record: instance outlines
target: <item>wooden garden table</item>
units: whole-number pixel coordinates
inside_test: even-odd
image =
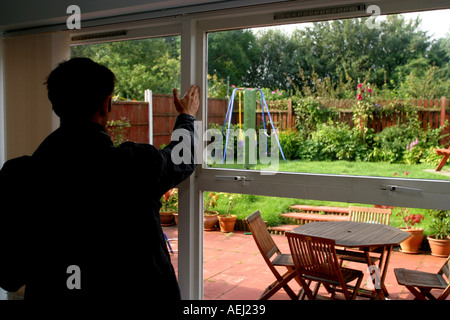
[[[334,240],[336,245],[342,247],[355,249],[363,251],[365,254],[367,265],[375,265],[370,258],[369,252],[375,249],[380,248],[382,252],[379,265],[380,276],[379,283],[375,283],[376,278],[371,277],[375,285],[373,291],[370,291],[370,297],[376,299],[385,299],[385,292],[388,296],[384,283],[393,247],[408,238],[410,234],[399,229],[388,225],[348,221],[334,221],[330,222],[313,222],[294,228],[293,232],[305,235],[325,238]]]

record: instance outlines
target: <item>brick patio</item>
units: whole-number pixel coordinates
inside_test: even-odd
[[[273,281],[274,277],[261,256],[251,235],[247,235],[240,231],[227,235],[217,231],[204,232],[204,300],[257,300],[267,285]],[[418,254],[406,254],[399,252],[397,247],[391,256],[388,273],[386,277],[385,284],[390,294],[388,299],[395,300],[413,300],[413,295],[402,286],[398,286],[393,270],[399,267],[430,272],[437,272],[446,259],[432,256],[429,252],[422,252]],[[283,254],[289,252],[287,240],[284,235],[271,235]],[[177,238],[178,232],[177,227],[165,227],[164,231],[169,238]],[[282,289],[270,299],[275,300],[286,300],[290,298]],[[174,268],[178,270],[178,253],[171,254]],[[364,270],[365,269],[361,264],[353,263],[347,263],[348,267]],[[295,291],[300,289],[296,282],[292,281],[289,286]],[[367,271],[361,287],[367,287],[366,283],[369,278]],[[171,246],[176,250],[178,249],[178,242],[174,241]],[[326,292],[321,289],[319,293]],[[340,298],[338,293],[335,298]]]

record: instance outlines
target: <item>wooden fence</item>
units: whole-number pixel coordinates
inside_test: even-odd
[[[110,117],[111,121],[125,117],[131,121],[131,127],[128,134],[128,140],[140,143],[149,143],[148,102],[113,102],[112,111]],[[171,95],[161,94],[153,94],[153,144],[158,147],[169,143],[172,130],[178,115],[173,105],[173,99]],[[429,127],[436,128],[444,124],[445,120],[450,121],[450,99],[443,97],[435,100],[416,99],[409,102],[417,109],[420,122],[425,131]],[[294,128],[296,117],[291,99],[277,100],[268,102],[273,124],[280,130]],[[336,110],[336,121],[347,123],[353,127],[353,114],[352,107],[356,100],[327,100],[321,102],[322,106]],[[406,114],[402,112],[389,114],[383,113],[374,113],[373,120],[369,122],[369,127],[373,128],[375,132],[380,132],[385,128],[406,121]],[[224,99],[217,99],[209,98],[208,102],[207,115],[208,123],[216,123],[222,125],[224,121],[228,106],[228,101]],[[262,113],[260,105],[257,105],[256,124],[258,129],[262,127]],[[238,124],[238,108],[235,104],[231,123]],[[378,101],[381,106],[387,105],[391,101]],[[444,134],[450,134],[450,126],[447,126]],[[266,125],[269,121],[268,114],[265,112]]]
[[[437,128],[442,125],[443,125],[446,119],[450,121],[449,115],[450,99],[443,97],[440,99],[415,99],[408,101],[414,107],[418,114],[418,118],[421,125],[424,130],[427,130],[428,126],[432,128]],[[369,122],[368,126],[376,132],[381,132],[384,128],[392,126],[397,124],[406,122],[406,113],[402,111],[386,113],[382,112],[374,112],[373,116],[373,120]],[[353,116],[353,105],[357,102],[354,100],[326,100],[321,102],[322,106],[333,109],[337,112],[337,116],[335,120],[346,123],[352,127],[354,125]],[[388,105],[393,101],[380,100],[376,102],[381,108]],[[400,101],[399,103],[404,103]]]

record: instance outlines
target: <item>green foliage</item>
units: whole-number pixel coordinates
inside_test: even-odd
[[[403,125],[398,125],[385,128],[382,132],[376,134],[374,140],[376,144],[370,156],[370,160],[375,161],[384,161],[392,163],[401,162],[403,158],[403,155],[406,150],[406,146],[408,145],[417,138],[416,132],[413,132],[409,126]]]
[[[329,121],[333,117],[334,111],[328,108],[322,107],[318,99],[311,97],[302,97],[294,96],[293,99],[293,107],[295,112],[296,118],[296,126],[302,138],[305,139],[311,136],[312,132],[317,128],[318,124]]]
[[[156,38],[141,40],[113,42],[79,46],[75,46],[71,48],[71,57],[87,57],[110,68],[116,75],[116,83],[115,94],[127,99],[144,101],[144,93],[147,88],[156,93],[171,93],[173,88],[178,88],[180,85],[180,36],[174,37]]]
[[[208,83],[208,97],[211,98],[224,98],[228,95],[227,88],[227,84],[225,83],[223,78],[219,79],[217,75],[209,75],[208,73],[207,77]]]
[[[213,75],[217,75],[217,79],[229,79],[231,85],[242,86],[248,86],[253,81],[249,81],[254,77],[253,70],[261,53],[260,48],[256,42],[256,38],[253,32],[249,30],[231,30],[233,31],[214,32],[208,34],[208,74]]]
[[[432,223],[431,228],[434,235],[436,239],[441,239],[441,240],[445,239],[450,236],[450,216],[449,211],[445,210],[429,210],[430,215],[431,213],[432,219]]]
[[[250,30],[237,30],[208,33],[208,74],[217,78],[211,82],[211,97],[225,97],[227,79],[230,85],[249,87],[272,88],[290,92],[302,92],[302,96],[314,96],[320,98],[337,98],[341,99],[354,97],[354,89],[358,79],[371,84],[373,89],[384,88],[380,92],[386,100],[392,94],[401,98],[417,97],[436,98],[449,95],[450,63],[450,37],[434,40],[425,32],[421,30],[420,20],[408,20],[399,15],[392,15],[380,22],[380,29],[368,29],[365,23],[367,18],[360,18],[318,22],[309,27],[288,34],[276,29],[269,29],[256,33]],[[86,56],[111,68],[118,78],[116,94],[126,99],[143,100],[145,88],[157,93],[171,93],[172,88],[180,86],[180,36],[170,37],[105,43],[72,47],[70,56]]]
[[[283,131],[279,132],[278,136],[281,147],[286,158],[291,160],[296,159],[298,155],[297,154],[299,150],[301,145],[301,141],[297,131],[293,130],[285,130],[287,131]]]
[[[312,133],[311,139],[303,141],[301,154],[302,158],[314,160],[358,160],[364,157],[365,151],[365,147],[360,144],[358,132],[356,130],[352,130],[347,124],[341,123],[335,123],[331,122],[319,124],[317,130]],[[305,156],[307,151],[311,152],[312,156]]]
[[[131,126],[130,120],[125,118],[120,119],[122,120],[112,120],[107,122],[107,124],[106,128],[112,139],[114,146],[118,146],[123,143],[127,141],[128,141],[127,136],[128,131]]]
[[[412,60],[403,66],[397,68],[397,73],[402,75],[401,79],[405,79],[400,82],[397,90],[399,96],[406,98],[420,97],[422,98],[431,99],[438,98],[442,96],[450,96],[450,78],[448,73],[445,69],[439,68],[435,65],[430,65],[428,60],[422,56]]]

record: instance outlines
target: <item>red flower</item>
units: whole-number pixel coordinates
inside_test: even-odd
[[[360,82],[357,86],[357,90],[358,89],[362,88],[363,84],[361,83]]]
[[[368,93],[371,93],[372,91],[371,87],[370,89],[369,87],[367,90]]]
[[[361,94],[358,94],[357,97],[358,100],[362,100],[363,98]]]

